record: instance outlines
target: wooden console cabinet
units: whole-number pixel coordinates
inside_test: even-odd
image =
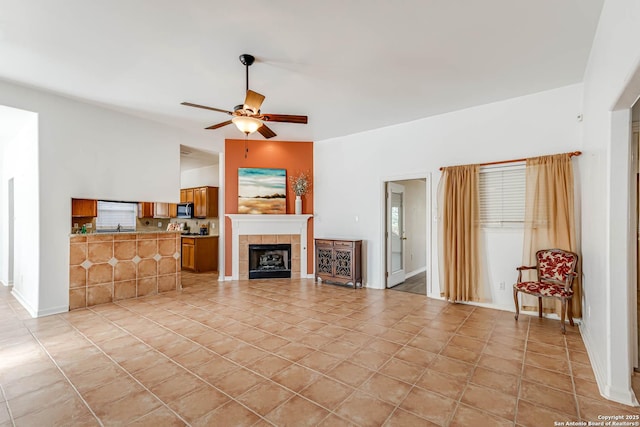
[[[362,273],[361,262],[362,240],[328,239],[315,239],[315,277],[325,282],[344,285],[349,285],[355,288],[362,287]]]

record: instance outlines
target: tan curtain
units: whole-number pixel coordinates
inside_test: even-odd
[[[576,244],[574,201],[574,183],[572,162],[569,154],[561,154],[526,159],[526,184],[525,225],[523,259],[523,265],[536,265],[535,252],[542,249],[558,248],[571,251],[580,254]],[[573,284],[574,294],[572,304],[573,313],[574,317],[581,317],[581,287],[579,274]],[[560,302],[549,298],[543,298],[543,312],[560,314]],[[525,310],[538,311],[537,298],[523,295],[522,305]]]
[[[450,301],[480,301],[481,297],[479,243],[479,165],[467,165],[445,168],[439,183],[438,193],[439,203],[439,271],[441,295]]]

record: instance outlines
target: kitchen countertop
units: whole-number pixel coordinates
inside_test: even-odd
[[[181,237],[196,238],[205,238],[216,237],[220,237],[217,235],[208,235],[190,234],[182,234]]]
[[[137,234],[173,234],[180,233],[177,231],[168,231],[162,230],[160,231],[133,231],[111,232],[94,232],[82,234],[78,233],[73,233],[69,235],[70,237],[77,236],[103,235],[114,235]]]

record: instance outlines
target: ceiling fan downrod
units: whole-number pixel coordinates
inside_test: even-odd
[[[246,90],[248,93],[249,89],[249,66],[250,66],[254,63],[255,59],[255,57],[249,54],[243,54],[239,56],[240,63],[241,62],[246,68]]]

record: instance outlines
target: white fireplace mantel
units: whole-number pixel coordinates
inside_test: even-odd
[[[232,226],[232,280],[239,280],[239,235],[272,235],[295,234],[300,235],[300,267],[301,277],[307,277],[307,222],[313,215],[309,214],[295,215],[291,214],[287,215],[269,214],[227,214],[226,216],[231,220]]]

